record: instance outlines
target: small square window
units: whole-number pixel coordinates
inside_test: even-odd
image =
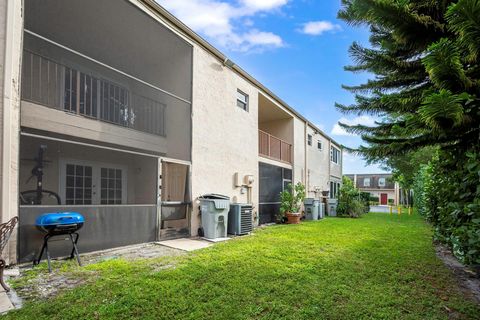
[[[312,146],[312,135],[308,134],[307,137],[307,142],[309,146]]]
[[[318,150],[322,150],[322,143],[323,142],[319,141],[318,140],[317,145]]]
[[[242,109],[246,111],[248,111],[248,108],[249,96],[240,90],[237,89],[237,106]]]

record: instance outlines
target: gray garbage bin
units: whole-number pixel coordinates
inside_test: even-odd
[[[319,200],[312,198],[305,198],[304,203],[306,220],[318,220],[319,218]]]
[[[228,218],[228,214],[230,206],[230,198],[227,196],[216,194],[207,194],[199,197],[201,214],[202,225],[204,233],[204,237],[208,239],[223,238],[227,236]]]
[[[329,199],[328,202],[328,215],[331,216],[337,216],[337,208],[338,200],[336,199]]]

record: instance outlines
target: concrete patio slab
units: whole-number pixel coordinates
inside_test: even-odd
[[[227,241],[233,238],[226,237],[224,238],[217,238],[213,239],[203,238],[202,239],[209,242],[215,243]]]
[[[158,244],[168,247],[177,249],[185,251],[192,251],[205,248],[210,246],[214,244],[213,243],[206,241],[202,239],[197,239],[179,238],[181,239],[177,239],[162,241],[158,242]]]
[[[0,294],[0,314],[2,314],[13,309],[14,309],[14,307],[6,292],[5,291],[1,291]]]

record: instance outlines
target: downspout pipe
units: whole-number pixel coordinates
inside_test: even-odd
[[[308,130],[309,122],[307,121],[305,121],[304,136],[304,154],[305,152],[304,160],[304,180],[306,189],[306,193],[308,196],[309,192],[308,171]]]

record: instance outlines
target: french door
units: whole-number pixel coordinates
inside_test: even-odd
[[[112,164],[87,161],[68,159],[62,159],[60,162],[59,187],[61,200],[62,204],[73,205],[89,205],[93,204],[112,205],[125,204],[127,200],[127,168],[124,166]]]

